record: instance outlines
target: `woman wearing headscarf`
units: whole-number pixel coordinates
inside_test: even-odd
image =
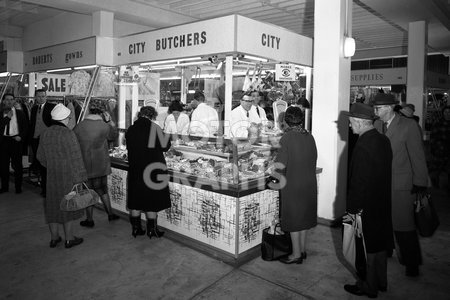
[[[89,113],[85,117],[74,129],[81,148],[84,163],[86,168],[88,179],[87,185],[99,195],[105,210],[108,215],[108,220],[112,221],[120,218],[112,212],[110,198],[108,192],[107,177],[111,172],[111,166],[109,152],[108,142],[116,139],[118,134],[116,127],[110,116],[106,111],[106,103],[96,99],[91,99],[89,106]],[[92,228],[95,224],[93,220],[93,205],[86,209],[86,220],[80,222],[81,226]]]
[[[67,126],[69,122],[70,110],[62,104],[58,104],[51,110],[51,126],[41,134],[39,146],[37,152],[37,158],[40,162],[47,170],[47,190],[46,197],[44,201],[45,217],[46,221],[49,225],[51,236],[50,247],[53,248],[62,240],[58,230],[59,224],[62,224],[65,236],[65,248],[69,248],[81,244],[84,239],[74,236],[73,231],[73,221],[82,217],[84,213],[82,210],[71,212],[60,211],[60,203],[64,196],[70,192],[75,184],[83,183],[87,178],[86,170],[85,169],[79,144],[75,135]]]
[[[278,151],[275,162],[274,177],[279,178],[280,196],[280,215],[281,229],[286,232],[290,233],[292,243],[293,253],[280,259],[281,262],[288,264],[294,263],[299,264],[307,257],[306,250],[306,238],[308,230],[317,225],[317,188],[316,173],[317,151],[315,141],[312,135],[302,127],[304,116],[302,110],[298,107],[291,106],[286,110],[284,118],[286,125],[283,136],[280,140],[281,147]]]
[[[132,226],[132,236],[145,235],[145,231],[141,227],[141,212],[145,212],[147,219],[147,234],[150,239],[154,236],[158,238],[163,236],[164,232],[159,231],[157,227],[157,212],[169,208],[171,205],[169,189],[168,185],[169,179],[166,163],[163,153],[169,150],[171,145],[170,140],[170,136],[165,134],[161,128],[155,122],[157,114],[156,110],[150,106],[143,106],[140,110],[138,118],[133,125],[129,127],[125,135],[128,153],[129,168],[128,173],[128,207],[130,211],[130,222]]]

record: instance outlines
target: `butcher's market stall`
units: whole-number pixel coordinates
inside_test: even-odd
[[[119,138],[119,146],[111,152],[113,172],[109,179],[112,207],[126,213],[127,177],[127,154],[123,134],[133,121],[140,106],[151,105],[157,108],[160,117],[156,120],[163,127],[168,103],[177,99],[185,104],[188,111],[194,94],[201,91],[205,96],[206,102],[217,110],[220,119],[217,131],[207,137],[184,135],[173,141],[172,147],[165,155],[170,174],[169,184],[172,207],[158,214],[158,224],[175,236],[181,237],[192,245],[211,253],[233,261],[241,260],[250,254],[261,242],[262,230],[270,225],[278,215],[279,206],[278,191],[266,189],[265,182],[272,169],[281,134],[281,130],[274,130],[274,121],[265,123],[252,135],[247,138],[237,138],[231,131],[230,118],[231,110],[238,105],[243,91],[255,90],[270,105],[279,101],[288,102],[303,92],[307,94],[309,90],[312,59],[312,40],[281,28],[237,15],[223,17],[127,36],[116,40],[114,46],[114,60],[119,69],[119,124],[122,134]],[[126,103],[131,103],[131,114],[126,114]],[[275,73],[281,67],[282,73]]]

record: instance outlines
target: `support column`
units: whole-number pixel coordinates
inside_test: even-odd
[[[114,13],[105,11],[97,11],[92,14],[92,31],[94,36],[111,37],[113,37],[114,19]]]
[[[316,141],[318,152],[318,159],[317,166],[323,168],[323,172],[319,175],[318,204],[318,217],[324,219],[333,221],[344,213],[346,208],[347,162],[348,118],[341,112],[349,110],[350,86],[350,67],[351,59],[343,56],[344,33],[350,35],[352,19],[352,0],[315,0],[315,13],[313,79],[313,90],[312,133]]]
[[[415,114],[420,117],[420,124],[424,129],[424,120],[426,111],[424,109],[427,101],[426,80],[427,32],[427,24],[425,21],[409,22],[408,31],[408,49],[407,72],[407,83],[406,102],[415,105]]]

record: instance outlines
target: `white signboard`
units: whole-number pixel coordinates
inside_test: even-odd
[[[128,36],[114,40],[114,63],[118,65],[131,64],[152,61],[177,59],[185,57],[207,56],[212,54],[229,53],[241,53],[259,56],[277,61],[293,63],[312,67],[312,39],[289,31],[280,27],[264,23],[237,15],[231,15],[223,17],[142,33]]]
[[[67,85],[68,83],[69,75],[62,74],[58,74],[36,73],[36,79],[37,89],[42,89],[46,90],[48,96],[62,96],[68,94],[68,89]]]
[[[407,76],[407,68],[391,68],[389,69],[379,69],[361,70],[351,71],[351,86],[379,85],[393,85],[406,84]]]
[[[96,38],[92,37],[76,41],[30,51],[24,53],[24,72],[30,72],[72,67],[81,66],[92,65],[96,64]]]
[[[275,80],[278,81],[295,81],[296,74],[295,71],[294,65],[288,64],[276,64],[275,67]]]
[[[312,66],[312,59],[313,39],[299,35],[286,29],[273,25],[264,23],[240,16],[237,16],[237,39],[236,52],[259,56],[281,62],[288,62],[308,66]]]
[[[114,47],[115,64],[119,65],[179,58],[201,56],[234,51],[234,31],[235,15],[225,17],[197,22],[153,31],[128,36],[115,40]]]

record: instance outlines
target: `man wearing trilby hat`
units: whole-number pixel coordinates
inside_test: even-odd
[[[373,103],[375,113],[385,125],[386,130],[383,130],[390,141],[393,153],[392,172],[392,216],[395,238],[399,247],[397,254],[399,256],[400,262],[406,266],[406,276],[415,277],[419,275],[419,266],[422,261],[420,247],[415,225],[414,216],[414,202],[416,194],[425,192],[428,184],[428,173],[422,139],[421,131],[418,125],[414,120],[403,117],[394,112],[394,107],[397,103],[394,95],[378,93],[375,97]]]
[[[344,289],[348,292],[359,296],[364,295],[371,297],[376,297],[379,290],[383,291],[387,290],[387,251],[392,251],[394,244],[392,232],[391,205],[391,186],[392,152],[389,139],[374,128],[373,123],[376,117],[371,106],[361,103],[354,103],[351,107],[349,118],[353,132],[359,136],[352,153],[349,171],[349,181],[347,197],[347,213],[352,214],[361,213],[362,225],[366,254],[366,265],[360,266],[358,260],[356,267],[358,271],[359,279],[355,285],[345,285]]]

